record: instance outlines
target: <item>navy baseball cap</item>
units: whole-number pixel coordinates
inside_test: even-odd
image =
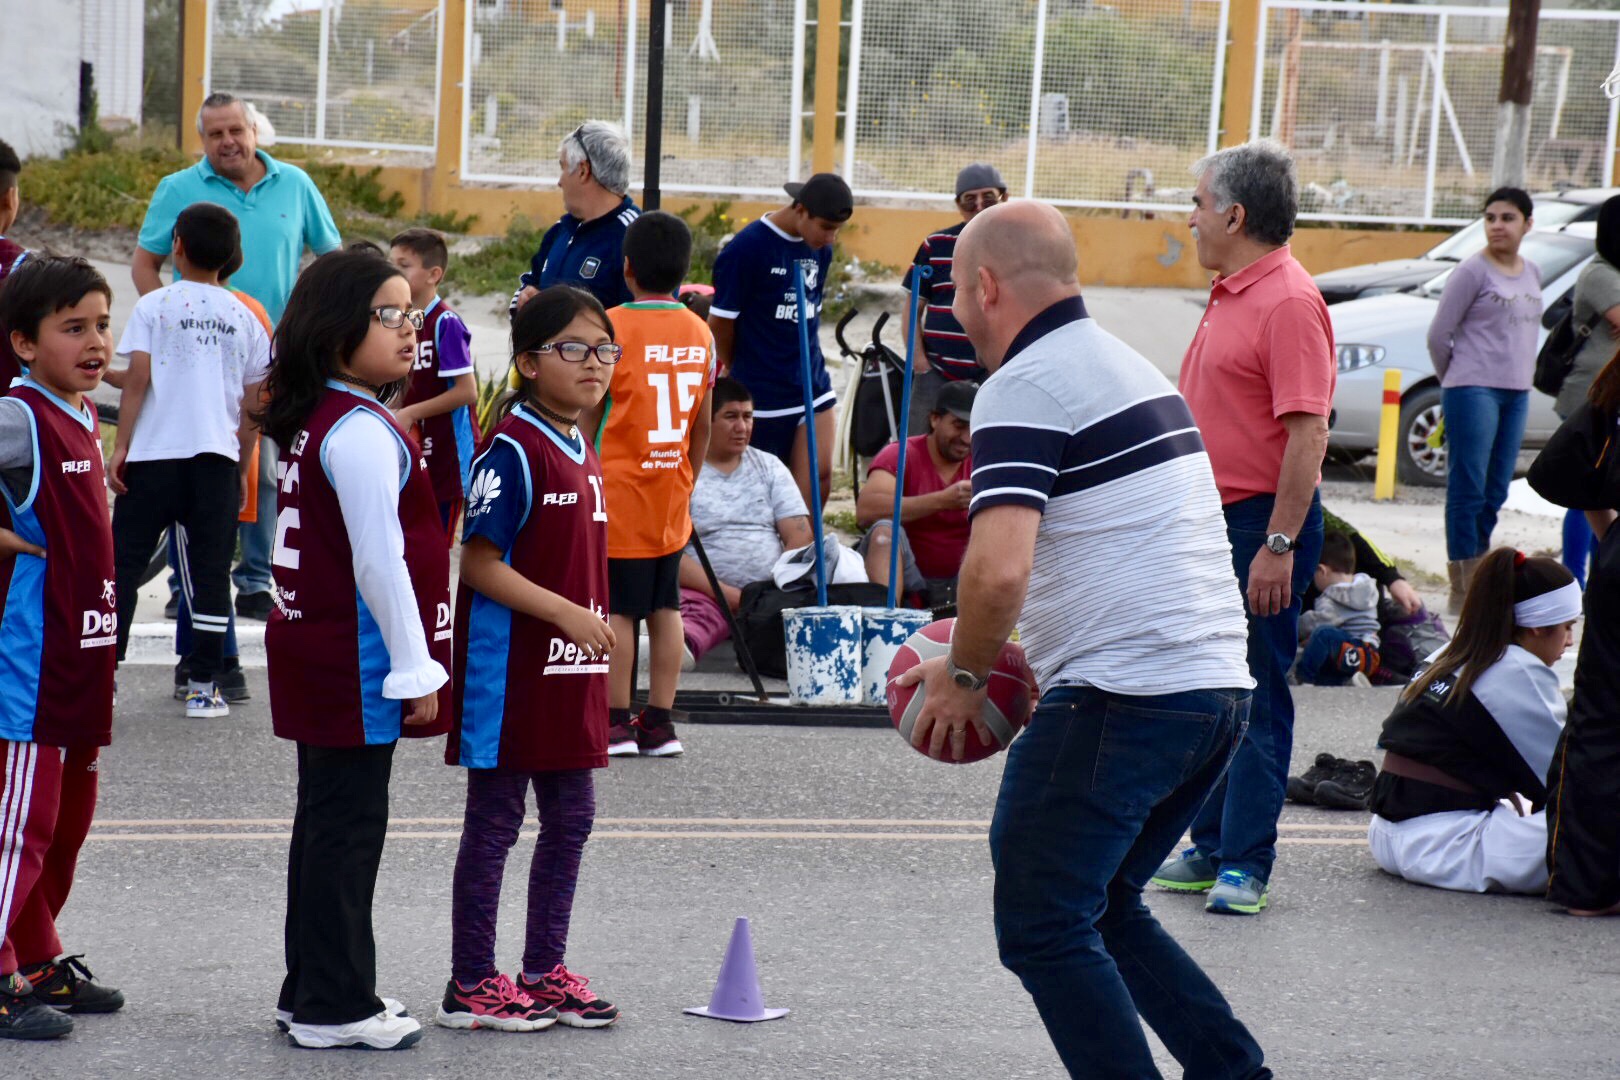
[[[813,216],[829,222],[840,223],[847,221],[852,215],[854,207],[851,189],[841,177],[832,173],[816,173],[804,182],[787,182],[783,188],[793,200],[804,207]]]

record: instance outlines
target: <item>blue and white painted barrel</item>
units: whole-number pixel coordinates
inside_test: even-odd
[[[863,700],[866,705],[885,706],[888,670],[897,651],[913,633],[933,622],[932,611],[906,608],[867,607],[862,609],[862,624],[861,635]]]
[[[861,703],[861,608],[854,606],[812,606],[784,610],[787,679],[790,701],[794,705],[852,705]]]

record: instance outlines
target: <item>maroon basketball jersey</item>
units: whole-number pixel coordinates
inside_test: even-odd
[[[606,767],[608,658],[586,659],[556,626],[502,606],[463,583],[458,588],[454,720],[446,761],[472,768],[551,770]],[[607,522],[599,461],[584,437],[566,438],[534,412],[521,405],[499,423],[474,466],[467,507],[466,540],[481,536],[501,550],[507,562],[528,580],[604,617],[607,605]]]
[[[417,334],[417,352],[403,402],[407,406],[439,396],[451,388],[456,377],[473,372],[468,330],[457,313],[438,298],[427,309],[423,327]],[[473,410],[465,405],[421,420],[421,448],[437,500],[442,503],[457,502],[463,498],[478,436]]]
[[[87,401],[77,410],[29,379],[12,392],[29,410],[37,449],[30,489],[19,498],[4,484],[4,526],[47,551],[45,559],[21,554],[0,562],[0,738],[59,746],[101,746],[110,743],[116,636],[116,600],[113,550],[98,423],[94,407]]]
[[[272,561],[278,594],[265,636],[274,732],[280,737],[318,746],[343,747],[389,743],[402,736],[421,737],[443,734],[448,728],[450,685],[441,688],[438,718],[431,726],[402,726],[406,703],[381,696],[391,662],[378,625],[359,593],[352,565],[352,551],[337,495],[326,470],[324,448],[333,430],[359,410],[382,418],[409,452],[409,441],[390,413],[373,399],[329,382],[327,392],[278,462],[278,508]],[[413,454],[416,464],[400,490],[398,508],[407,565],[431,655],[449,671],[451,661],[448,545],[423,463]]]
[[[22,376],[21,363],[11,347],[9,331],[0,325],[0,395],[4,395],[15,380]],[[25,249],[8,239],[0,236],[0,285],[20,261]]]

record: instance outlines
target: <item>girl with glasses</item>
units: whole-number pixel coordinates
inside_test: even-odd
[[[281,449],[273,564],[278,592],[265,637],[274,733],[297,744],[298,789],[290,853],[285,947],[288,968],[276,1015],[298,1046],[403,1049],[421,1038],[420,1026],[396,1001],[377,997],[371,907],[388,819],[388,789],[396,740],[444,733],[449,713],[450,614],[448,547],[427,472],[385,404],[403,384],[415,359],[418,312],[411,309],[409,284],[394,266],[367,253],[334,252],[317,259],[298,279],[276,334],[263,430]]]
[[[511,335],[516,383],[482,453],[474,462],[466,509],[457,610],[454,715],[446,760],[468,769],[464,828],[453,880],[451,977],[435,1019],[445,1027],[533,1032],[557,1023],[584,1028],[608,1026],[619,1012],[563,964],[581,854],[595,817],[593,770],[608,765],[608,676],[614,636],[605,619],[608,596],[607,519],[599,458],[579,426],[580,416],[601,402],[620,353],[609,318],[594,295],[564,285],[542,289],[517,312]],[[530,787],[537,800],[541,831],[530,864],[525,945],[520,970],[510,977],[496,965],[495,934],[504,867],[525,818]]]

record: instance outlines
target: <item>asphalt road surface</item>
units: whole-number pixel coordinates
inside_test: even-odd
[[[293,795],[293,752],[270,735],[262,669],[249,672],[256,699],[223,721],[187,721],[168,695],[167,667],[125,668],[115,744],[103,758],[101,807],[62,926],[65,944],[130,999],[119,1015],[81,1018],[73,1035],[53,1045],[0,1044],[0,1077],[764,1077],[1055,1077],[1062,1071],[1026,994],[996,962],[986,833],[1000,762],[949,768],[915,755],[891,731],[686,725],[684,759],[617,762],[600,776],[598,829],[586,853],[567,961],[625,1013],[615,1028],[517,1035],[428,1028],[420,1046],[399,1054],[295,1050],[270,1024],[279,979],[285,848]],[[1537,900],[1456,895],[1409,885],[1379,873],[1363,846],[1364,814],[1289,808],[1270,910],[1254,920],[1205,916],[1198,899],[1158,893],[1153,908],[1220,984],[1265,1047],[1280,1078],[1589,1078],[1620,1076],[1620,923],[1571,920]],[[392,828],[378,889],[379,988],[428,1022],[448,976],[450,881],[462,810],[461,777],[434,742],[405,744],[395,761]],[[1366,757],[1394,691],[1302,688],[1296,762],[1323,750]],[[735,916],[750,915],[767,1004],[793,1009],[785,1019],[749,1027],[682,1015],[682,1007],[707,1003]],[[529,830],[516,851],[502,909],[500,959],[514,965],[520,952]]]

